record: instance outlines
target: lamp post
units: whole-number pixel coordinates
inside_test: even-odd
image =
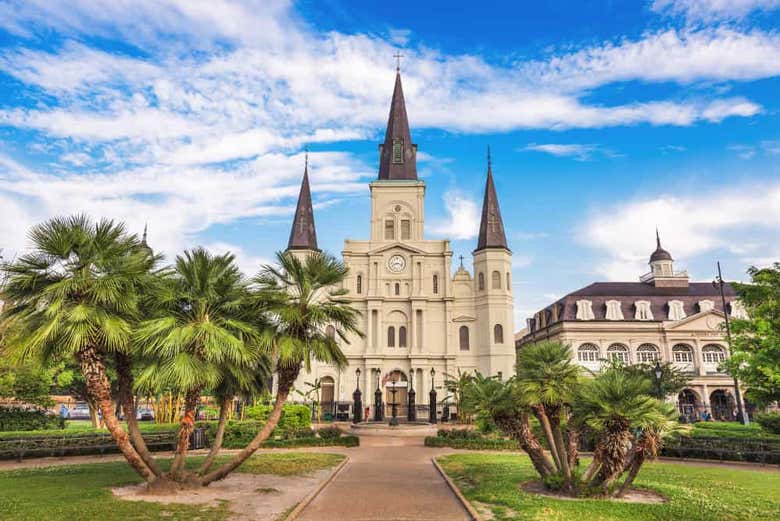
[[[362,420],[362,394],[359,387],[361,373],[360,368],[357,368],[355,372],[356,374],[356,389],[353,394],[353,423],[360,423]]]
[[[375,392],[375,400],[374,405],[375,409],[374,414],[374,421],[382,421],[384,416],[383,413],[382,397],[382,393],[380,389],[380,379],[381,369],[375,369],[377,382],[377,386]]]
[[[393,379],[391,385],[392,402],[391,405],[391,418],[389,422],[389,426],[397,426],[399,423],[397,417],[396,385],[396,381],[397,380]]]
[[[413,387],[413,382],[414,368],[410,372],[410,379],[409,377],[410,388],[408,394],[408,402],[407,421],[412,422],[416,421],[416,406],[415,402],[416,394]]]
[[[661,366],[659,361],[657,359],[654,371],[654,376],[656,384],[657,394],[657,398],[661,401],[664,399],[662,385],[663,369]]]
[[[432,425],[437,423],[436,408],[436,403],[437,395],[435,389],[435,370],[433,367],[431,370],[431,388],[429,398],[429,421]]]
[[[720,262],[718,260],[717,265],[718,274],[716,278],[713,282],[713,286],[719,288],[722,305],[722,309],[724,316],[728,343],[730,353],[732,343],[731,336],[729,315],[726,309],[726,303],[724,289],[725,283],[722,277]],[[743,409],[741,394],[737,377],[733,376],[733,381],[735,392],[735,397],[737,405],[737,421],[745,425],[749,425],[749,420]]]

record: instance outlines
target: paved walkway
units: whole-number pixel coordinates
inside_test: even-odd
[[[449,451],[423,447],[423,438],[407,438],[372,436],[362,436],[360,449],[347,451],[350,460],[335,479],[306,507],[297,519],[301,521],[458,521],[471,519],[466,511],[431,462],[432,457]]]

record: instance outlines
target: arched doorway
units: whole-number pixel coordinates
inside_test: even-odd
[[[710,400],[711,414],[715,420],[726,421],[730,421],[734,419],[735,402],[731,394],[724,390],[716,390],[710,394]]]
[[[393,387],[395,387],[395,392],[396,414],[398,418],[406,418],[408,406],[408,383],[407,376],[401,370],[394,370],[387,374],[383,380],[385,391],[385,417],[389,419],[392,415],[393,393]]]
[[[699,407],[699,401],[695,392],[690,389],[685,389],[678,394],[678,409],[682,417],[689,423],[695,421]]]
[[[329,376],[323,376],[320,381],[321,388],[320,391],[320,404],[323,419],[328,420],[332,419],[335,413],[335,383],[333,378]]]

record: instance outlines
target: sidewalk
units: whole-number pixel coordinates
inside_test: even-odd
[[[350,461],[340,473],[301,513],[297,521],[454,521],[465,521],[471,518],[430,461],[432,457],[453,451],[423,447],[423,438],[408,438],[365,436],[361,438],[361,447],[349,453]]]

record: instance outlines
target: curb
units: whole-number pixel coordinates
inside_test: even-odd
[[[319,494],[341,471],[346,465],[350,459],[346,454],[345,458],[332,473],[327,479],[320,483],[318,487],[308,495],[285,517],[280,521],[295,521],[301,513]]]
[[[443,478],[448,486],[463,506],[471,518],[472,521],[484,521],[480,514],[475,509],[467,500],[449,476],[445,473],[436,460],[434,456],[431,460],[432,464]]]

